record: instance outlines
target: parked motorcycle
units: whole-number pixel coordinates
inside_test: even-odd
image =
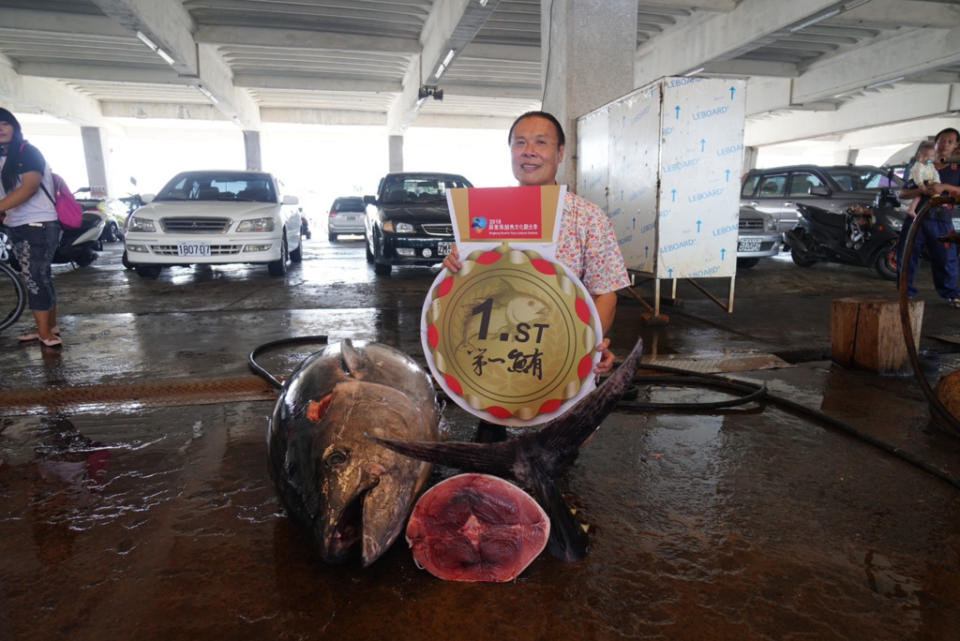
[[[52,261],[55,264],[74,263],[79,267],[85,267],[97,259],[97,252],[100,247],[100,239],[106,224],[106,215],[98,209],[91,209],[83,212],[81,226],[75,229],[63,227],[63,233],[58,247]]]
[[[799,225],[784,235],[791,250],[791,256],[795,264],[802,267],[809,267],[819,261],[823,261],[872,267],[885,279],[896,280],[897,272],[895,247],[905,217],[895,191],[889,187],[879,191],[872,205],[852,205],[840,215],[815,206],[798,203],[797,207],[801,216]]]

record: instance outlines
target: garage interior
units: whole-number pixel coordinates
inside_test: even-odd
[[[960,450],[956,434],[934,424],[913,370],[882,375],[831,360],[831,301],[847,297],[896,297],[896,289],[868,270],[821,263],[807,270],[777,259],[737,275],[737,308],[731,315],[683,283],[663,326],[645,323],[646,307],[632,296],[622,296],[611,339],[619,355],[641,336],[649,360],[767,385],[769,391],[854,428],[848,433],[770,402],[701,412],[636,409],[639,402],[713,401],[727,395],[695,386],[645,385],[610,416],[564,477],[566,496],[589,528],[592,549],[585,560],[571,565],[543,555],[513,584],[442,583],[416,568],[402,540],[372,567],[323,565],[282,512],[267,473],[263,433],[276,394],[248,372],[247,355],[256,345],[293,335],[384,341],[421,361],[420,308],[437,268],[410,268],[378,280],[361,258],[361,241],[329,244],[319,236],[307,245],[303,264],[277,281],[253,268],[176,269],[154,282],[125,271],[114,245],[87,269],[55,268],[66,347],[60,352],[16,345],[14,326],[0,335],[0,535],[0,637],[7,639],[196,638],[482,639],[495,635],[521,639],[960,639]],[[55,117],[82,138],[88,181],[110,193],[127,189],[110,164],[109,140],[133,120],[234,126],[249,169],[261,168],[261,127],[266,123],[381,126],[391,170],[403,170],[404,133],[418,127],[485,128],[500,139],[516,114],[541,107],[558,115],[571,133],[578,116],[664,76],[737,78],[746,81],[745,171],[768,146],[815,143],[829,146],[837,165],[907,149],[945,127],[957,127],[960,96],[960,5],[922,0],[608,0],[30,0],[0,0],[0,105],[16,113]],[[927,265],[916,278],[925,307],[919,347],[923,372],[932,381],[960,368],[956,311],[936,297]],[[453,439],[470,440],[476,420],[447,403]],[[307,347],[274,355],[270,366],[286,374],[312,350]],[[576,185],[575,147],[568,147],[560,181]],[[720,284],[703,285],[722,297]]]

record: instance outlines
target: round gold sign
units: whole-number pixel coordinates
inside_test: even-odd
[[[464,259],[461,270],[452,276],[443,271],[424,305],[424,349],[436,378],[461,406],[491,422],[514,425],[540,423],[577,396],[587,383],[592,387],[592,373],[599,336],[598,323],[593,303],[579,282],[569,276],[561,264],[545,260],[535,250],[518,251],[505,242],[493,250],[477,250]]]

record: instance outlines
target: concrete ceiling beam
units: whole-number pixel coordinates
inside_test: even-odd
[[[706,63],[700,75],[712,74],[726,76],[743,76],[754,77],[758,76],[777,77],[796,77],[800,75],[799,67],[793,63],[758,60],[747,60],[740,59]]]
[[[53,79],[19,75],[5,60],[0,66],[0,104],[15,112],[44,113],[80,126],[100,127],[105,124],[100,104],[95,100],[76,91]]]
[[[711,61],[729,59],[758,46],[759,41],[776,33],[808,22],[842,5],[835,0],[799,0],[787,3],[771,2],[767,0],[743,0],[734,9],[699,20],[692,20],[676,28],[670,29],[637,49],[634,70],[634,86],[641,87],[663,76],[682,75],[701,68]]]
[[[942,2],[915,0],[907,2],[900,0],[872,0],[867,3],[840,14],[831,19],[831,24],[855,26],[914,27],[951,28],[960,26],[960,7]]]
[[[459,57],[487,60],[501,60],[507,62],[524,62],[539,63],[541,59],[540,48],[531,46],[490,44],[472,42],[464,47]]]
[[[381,79],[368,80],[349,78],[334,78],[318,76],[284,75],[271,74],[239,73],[234,75],[233,81],[236,86],[253,89],[274,89],[316,91],[370,92],[377,93],[399,93],[402,89],[401,83],[395,80]]]
[[[63,79],[67,81],[91,81],[182,85],[182,79],[173,69],[155,68],[129,67],[110,65],[96,65],[92,64],[24,62],[17,67],[21,75]]]
[[[197,29],[195,37],[197,43],[215,45],[258,46],[274,48],[286,48],[397,53],[417,53],[420,49],[419,42],[414,39],[380,36],[371,36],[307,30],[211,25],[200,25]]]
[[[0,11],[0,24],[3,29],[10,29],[20,32],[27,31],[44,32],[56,35],[71,33],[93,36],[118,37],[130,37],[130,31],[111,19],[105,16],[2,7]]]
[[[126,102],[102,101],[102,108],[104,116],[115,118],[160,119],[177,120],[194,120],[221,121],[226,119],[223,113],[211,104],[162,103],[152,102]]]
[[[744,145],[761,146],[834,135],[841,135],[861,129],[896,123],[944,116],[960,108],[960,85],[912,85],[860,97],[842,104],[834,111],[815,111],[775,114],[765,118],[747,119]]]
[[[913,31],[875,42],[831,57],[811,65],[799,78],[795,79],[791,103],[800,104],[833,98],[869,87],[892,83],[934,71],[939,68],[960,64],[960,28],[932,31]]]
[[[653,4],[668,7],[713,11],[729,12],[737,8],[737,0],[656,0],[653,2],[643,4]]]
[[[384,126],[387,116],[385,112],[345,110],[302,109],[278,108],[262,108],[261,113],[262,121],[268,123],[288,123],[314,125],[347,125]]]

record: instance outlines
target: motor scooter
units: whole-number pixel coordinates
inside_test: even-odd
[[[63,231],[58,248],[52,260],[54,264],[74,263],[79,267],[85,267],[97,259],[100,246],[99,240],[106,224],[106,216],[98,208],[83,210],[81,225],[77,228],[71,228],[63,227]]]
[[[853,205],[840,214],[814,206],[798,203],[797,208],[801,216],[798,226],[785,234],[785,239],[790,248],[794,263],[802,267],[809,267],[820,261],[872,267],[886,280],[897,280],[896,254],[895,249],[905,216],[894,188],[885,188],[880,190],[871,205]]]

